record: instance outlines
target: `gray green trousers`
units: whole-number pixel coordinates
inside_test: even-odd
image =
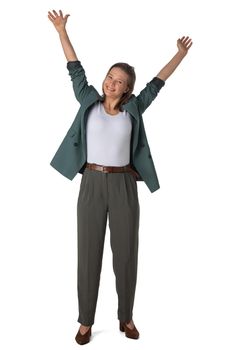
[[[113,256],[113,268],[116,279],[116,289],[118,297],[118,319],[123,322],[131,321],[132,317],[137,275],[138,245],[139,215],[140,210],[139,206],[137,186],[136,180],[132,174],[128,172],[122,173],[104,173],[96,170],[92,170],[85,168],[81,181],[77,206],[78,252],[78,291],[79,313],[78,322],[87,326],[93,324],[95,315],[99,286],[107,218],[109,219],[110,239]]]

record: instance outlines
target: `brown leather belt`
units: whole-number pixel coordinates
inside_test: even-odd
[[[130,165],[122,166],[105,166],[93,163],[88,163],[87,162],[86,167],[92,170],[95,170],[100,171],[106,173],[124,172],[130,171],[131,169]]]
[[[135,171],[131,168],[130,164],[129,164],[125,166],[105,166],[93,163],[86,163],[86,167],[91,170],[95,170],[100,171],[106,173],[112,173],[127,172],[131,172],[135,177],[137,180],[138,175],[136,171]]]

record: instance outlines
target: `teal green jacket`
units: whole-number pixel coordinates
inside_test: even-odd
[[[73,84],[74,93],[80,105],[77,115],[50,163],[50,165],[68,179],[73,180],[77,173],[83,174],[87,160],[86,129],[86,125],[88,113],[93,104],[104,99],[92,85],[88,84],[84,70],[80,61],[67,62],[67,68]],[[145,87],[138,96],[132,95],[129,101],[121,107],[130,114],[132,122],[132,129],[130,153],[130,163],[132,167],[139,175],[136,181],[144,181],[152,193],[160,188],[159,182],[147,139],[142,116],[143,113],[155,98],[161,88],[166,83],[158,78],[154,78]]]

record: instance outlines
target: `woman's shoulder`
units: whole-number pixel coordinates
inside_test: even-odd
[[[137,100],[135,95],[133,93],[129,98],[127,102],[124,104],[127,105],[133,103],[137,102],[135,101]]]

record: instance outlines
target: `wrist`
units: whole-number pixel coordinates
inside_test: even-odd
[[[178,50],[177,54],[181,59],[185,57],[187,55],[187,51],[182,51]]]
[[[61,36],[65,34],[66,35],[67,34],[66,29],[67,28],[63,27],[61,28],[56,28],[59,35]]]

